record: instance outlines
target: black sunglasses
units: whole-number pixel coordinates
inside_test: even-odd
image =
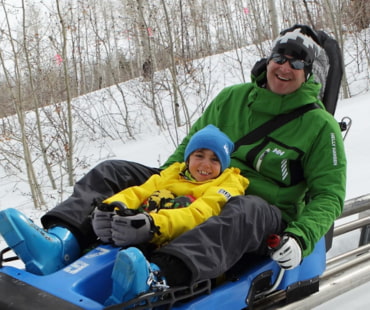
[[[288,58],[281,54],[273,54],[270,58],[270,60],[272,60],[276,63],[280,65],[281,65],[288,61],[290,65],[291,68],[296,70],[300,70],[304,69],[304,67],[308,65],[304,60],[297,59],[293,58]]]

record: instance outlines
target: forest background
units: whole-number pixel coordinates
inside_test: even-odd
[[[250,69],[259,58],[268,56],[272,41],[281,30],[297,23],[310,25],[315,29],[324,30],[337,40],[343,52],[345,72],[342,83],[340,98],[348,98],[370,91],[370,46],[369,42],[370,4],[368,0],[237,0],[233,1],[221,0],[208,1],[194,0],[81,0],[55,1],[0,0],[0,167],[9,178],[24,178],[25,174],[31,190],[24,190],[31,196],[35,209],[47,209],[45,195],[52,189],[58,200],[63,199],[66,187],[70,187],[92,163],[82,151],[86,146],[86,137],[92,143],[108,138],[117,143],[126,143],[140,138],[140,133],[150,128],[154,135],[166,134],[174,149],[191,125],[213,98],[215,84],[208,78],[217,72],[218,66],[228,65],[232,78],[223,81],[224,86],[249,81]],[[210,63],[206,57],[222,53],[226,62]],[[104,108],[93,108],[97,96],[90,96],[100,90],[99,101]],[[106,152],[101,156],[93,153],[95,160],[109,158]],[[102,142],[101,149],[107,151],[107,146]],[[164,159],[158,158],[158,166]]]

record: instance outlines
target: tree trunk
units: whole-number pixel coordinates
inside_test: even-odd
[[[66,26],[60,9],[60,5],[59,0],[56,0],[57,8],[59,19],[61,25],[62,33],[61,31],[62,39],[62,51],[64,78],[66,94],[67,112],[67,125],[68,123],[67,133],[68,139],[64,147],[66,155],[66,161],[69,185],[73,187],[74,181],[74,172],[73,157],[74,153],[73,128],[73,124],[72,105],[70,91],[69,81],[68,66],[67,45],[67,41]]]

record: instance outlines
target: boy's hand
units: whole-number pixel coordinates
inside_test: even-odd
[[[92,226],[95,233],[100,239],[103,243],[111,243],[112,241],[112,229],[111,225],[112,219],[115,213],[114,211],[103,211],[97,208],[95,208],[92,215]]]
[[[128,212],[116,212],[120,214],[113,215],[112,228],[112,240],[116,246],[126,246],[135,245],[150,241],[155,233],[158,232],[158,228],[155,227],[154,222],[152,218],[149,214],[145,213],[135,213],[136,210],[127,209]]]
[[[116,213],[116,210],[121,210],[127,208],[122,202],[115,202],[108,204],[102,202],[96,199],[92,202],[95,207],[92,213],[91,222],[93,229],[95,233],[103,243],[112,243],[112,221],[113,217]]]

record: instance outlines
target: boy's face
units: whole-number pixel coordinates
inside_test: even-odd
[[[204,181],[218,177],[221,172],[221,164],[218,158],[214,152],[208,149],[198,149],[192,153],[189,157],[188,164],[188,168],[192,176],[199,182]]]

